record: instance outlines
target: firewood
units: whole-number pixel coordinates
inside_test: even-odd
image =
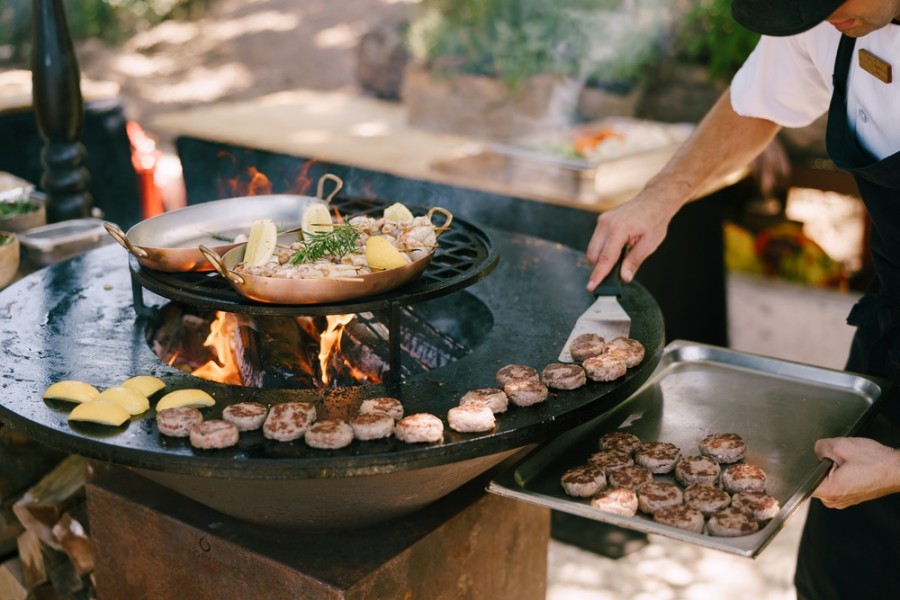
[[[36,534],[26,529],[18,538],[18,549],[24,583],[29,590],[49,581],[46,557],[47,551]]]
[[[0,561],[5,559],[17,551],[17,537],[25,530],[13,512],[12,507],[14,499],[0,504]]]
[[[73,510],[66,513],[52,529],[54,536],[58,539],[63,551],[68,557],[78,575],[81,576],[92,573],[94,566],[90,542],[87,532],[81,521],[73,516]]]
[[[21,564],[18,558],[12,558],[1,564],[0,565],[0,598],[7,600],[25,600],[28,596],[28,590],[23,581]]]
[[[60,451],[51,449],[36,442],[25,436],[3,426],[0,430],[0,484],[0,502],[19,496],[28,488],[36,483],[45,473],[49,471],[67,455]]]
[[[60,519],[65,511],[84,500],[85,460],[78,456],[73,455],[64,459],[23,495],[13,506],[14,513],[25,528],[38,536],[42,542],[55,550],[62,551],[62,546],[52,533],[52,528]]]

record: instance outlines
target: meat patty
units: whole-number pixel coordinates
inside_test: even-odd
[[[626,487],[637,491],[644,485],[653,481],[653,475],[651,471],[645,467],[637,465],[629,465],[610,471],[607,475],[607,479],[610,486],[615,487]]]
[[[586,384],[586,375],[582,366],[576,364],[558,363],[553,363],[548,365],[542,370],[541,377],[542,382],[550,388],[562,390],[574,390]]]
[[[683,492],[677,485],[665,482],[657,482],[651,481],[638,489],[639,508],[642,512],[653,514],[662,509],[683,504]]]
[[[638,507],[638,499],[637,494],[633,489],[624,487],[610,487],[593,497],[590,502],[591,506],[605,512],[632,517],[636,514]]]
[[[416,413],[402,418],[397,423],[395,427],[395,436],[400,440],[407,443],[435,443],[443,440],[443,423],[440,418],[428,413]]]
[[[201,413],[197,408],[191,407],[177,407],[163,410],[157,413],[156,418],[157,427],[161,434],[172,437],[189,437],[192,426],[203,421],[203,417]]]
[[[700,442],[699,447],[700,453],[713,459],[722,464],[727,464],[734,463],[742,459],[746,451],[746,444],[738,434],[732,433],[715,433],[707,436]]]
[[[322,420],[311,425],[304,434],[304,441],[311,447],[321,449],[335,449],[344,447],[350,444],[354,438],[353,430],[350,425],[341,420]]]
[[[492,430],[496,423],[494,414],[490,407],[486,405],[477,405],[471,404],[464,406],[459,406],[449,409],[447,416],[450,428],[458,432],[482,432]]]
[[[611,354],[602,354],[586,359],[583,364],[587,377],[593,381],[600,382],[610,382],[620,378],[626,374],[627,370],[625,362],[621,357]]]
[[[778,501],[774,497],[762,492],[738,492],[732,496],[732,506],[738,510],[747,514],[759,521],[767,521],[777,516],[780,511],[780,506]]]
[[[684,501],[686,505],[701,511],[704,515],[708,516],[729,506],[731,501],[730,495],[723,490],[706,484],[695,484],[686,488],[684,492]]]
[[[630,455],[642,444],[641,440],[634,434],[622,431],[615,431],[604,434],[599,441],[599,446],[600,450],[606,450],[610,449],[622,451]]]
[[[272,406],[263,425],[263,434],[266,438],[281,441],[291,441],[303,437],[307,429],[316,419],[316,413],[315,406],[308,402],[286,402]]]
[[[674,469],[676,464],[681,457],[681,452],[679,448],[672,443],[656,441],[644,443],[634,451],[634,458],[636,463],[649,469],[652,473],[657,474],[669,473]]]
[[[735,537],[747,535],[758,531],[759,525],[757,521],[748,515],[732,507],[728,507],[713,514],[708,518],[707,529],[710,535],[721,537]]]
[[[704,515],[698,510],[685,505],[677,505],[664,508],[654,513],[653,518],[654,522],[694,532],[699,534],[703,532],[705,521]]]
[[[587,465],[570,468],[561,476],[561,483],[567,495],[575,497],[591,497],[606,488],[607,484],[607,480],[603,470],[597,467]]]
[[[540,381],[540,375],[536,369],[528,365],[516,364],[510,364],[499,369],[496,374],[496,382],[501,389],[508,383],[515,380],[523,379],[535,381]]]
[[[355,438],[364,441],[386,438],[393,434],[395,425],[395,421],[389,414],[380,412],[372,412],[370,413],[362,413],[350,420],[349,425],[351,426]]]
[[[467,392],[460,400],[459,406],[474,405],[486,405],[496,414],[506,412],[508,407],[509,399],[503,390],[498,388],[478,388]]]
[[[540,403],[546,400],[549,394],[548,387],[539,381],[531,379],[516,379],[507,383],[504,387],[504,392],[512,403],[520,407],[525,407]]]
[[[618,469],[634,464],[632,457],[628,454],[619,450],[601,450],[591,454],[588,458],[588,464],[603,469],[607,474]]]
[[[635,367],[643,361],[645,354],[645,350],[642,344],[637,340],[624,337],[618,337],[607,342],[606,349],[607,353],[620,355],[625,363],[627,368]]]
[[[223,411],[223,419],[231,422],[235,424],[239,431],[252,431],[260,428],[264,423],[268,410],[265,405],[258,402],[242,402],[226,407]]]
[[[573,359],[577,362],[583,362],[589,358],[603,354],[606,349],[605,339],[601,336],[595,333],[586,333],[578,336],[570,343],[569,349]]]
[[[766,489],[766,481],[767,477],[764,471],[760,468],[754,465],[748,464],[736,464],[726,467],[722,472],[721,480],[723,488],[730,493],[755,491],[760,493]]]
[[[191,427],[189,435],[191,445],[196,448],[201,449],[218,449],[230,447],[236,445],[239,439],[239,433],[237,428],[233,423],[219,419],[211,419],[209,420],[197,423]]]
[[[675,465],[674,474],[677,481],[686,487],[695,484],[702,484],[713,485],[717,482],[721,472],[721,468],[718,462],[711,458],[706,456],[693,455],[681,458]]]
[[[396,421],[402,418],[404,414],[404,409],[402,403],[397,399],[390,397],[379,397],[365,400],[361,404],[358,412],[362,414],[377,412],[388,414]]]

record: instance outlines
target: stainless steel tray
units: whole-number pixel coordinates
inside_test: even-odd
[[[536,450],[488,485],[489,492],[646,533],[653,533],[747,557],[755,557],[781,529],[791,514],[807,499],[829,469],[830,462],[819,462],[813,451],[814,442],[819,438],[851,435],[859,429],[890,384],[874,378],[683,341],[675,341],[667,345],[654,375],[631,397],[611,411],[569,431]],[[629,431],[645,441],[659,440],[677,444],[684,455],[699,454],[698,442],[709,433],[732,432],[740,434],[748,446],[744,461],[761,467],[768,475],[767,492],[779,501],[781,513],[753,535],[733,538],[712,537],[658,524],[642,513],[634,517],[617,516],[590,507],[589,500],[566,496],[559,480],[567,469],[585,463],[588,456],[597,450],[600,435],[613,430]],[[672,475],[656,475],[655,480],[674,482]]]

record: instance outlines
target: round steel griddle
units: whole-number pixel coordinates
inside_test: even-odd
[[[494,321],[483,342],[462,359],[398,384],[361,386],[322,391],[242,388],[201,380],[161,363],[145,342],[143,320],[135,320],[129,264],[119,246],[105,246],[75,259],[38,271],[0,293],[0,338],[5,359],[0,369],[0,419],[36,440],[65,451],[125,466],[224,513],[253,522],[300,528],[329,528],[366,525],[405,514],[434,501],[525,447],[548,439],[613,407],[633,393],[650,376],[659,359],[664,341],[662,314],[650,294],[638,284],[627,285],[621,302],[632,318],[632,335],[648,349],[644,362],[615,383],[591,383],[576,391],[552,392],[547,402],[528,408],[513,408],[499,416],[495,431],[485,434],[461,434],[446,428],[443,444],[405,444],[394,439],[354,443],[343,449],[328,451],[309,448],[301,441],[282,443],[265,439],[260,432],[244,433],[236,448],[214,451],[194,451],[186,440],[166,438],[157,432],[152,409],[121,428],[67,422],[68,405],[42,401],[42,393],[50,384],[67,378],[87,381],[102,390],[135,375],[154,375],[166,381],[167,390],[200,387],[215,396],[217,405],[204,411],[206,418],[219,418],[225,405],[250,400],[271,404],[291,400],[315,401],[320,417],[349,417],[363,399],[386,395],[400,398],[408,414],[428,411],[445,419],[448,411],[468,389],[494,386],[496,370],[509,363],[525,363],[539,369],[555,360],[577,317],[592,303],[593,297],[583,289],[590,270],[579,251],[535,238],[497,230],[490,232],[501,258],[491,275],[458,294],[469,294],[487,307]]]

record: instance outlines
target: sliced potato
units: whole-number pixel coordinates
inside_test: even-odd
[[[43,396],[44,399],[58,400],[80,403],[91,401],[96,399],[100,394],[99,390],[92,385],[85,382],[73,380],[63,380],[55,383],[48,387]]]
[[[334,230],[330,211],[327,205],[321,202],[317,202],[308,205],[304,212],[302,219],[302,230],[304,234],[311,233],[329,233]]]
[[[386,221],[397,223],[405,223],[413,221],[414,217],[413,213],[403,204],[398,202],[391,205],[384,210],[383,216]]]
[[[124,387],[129,388],[143,395],[148,398],[157,392],[165,388],[165,383],[159,378],[151,376],[142,375],[132,377],[119,384]]]
[[[198,389],[183,389],[171,392],[162,397],[156,405],[156,411],[159,412],[168,408],[187,407],[201,408],[215,405],[215,399],[205,391]]]
[[[116,386],[107,389],[100,393],[97,399],[110,401],[120,405],[131,415],[139,415],[148,410],[150,405],[146,396],[135,390],[124,386]]]
[[[277,242],[277,228],[273,219],[269,218],[256,219],[252,222],[250,232],[243,259],[245,263],[251,266],[262,266],[270,259],[275,250]]]
[[[114,426],[118,426],[127,421],[130,417],[129,412],[118,403],[98,398],[94,400],[82,403],[75,407],[68,416],[68,421],[82,421],[91,422]]]
[[[401,267],[411,262],[411,259],[405,254],[401,252],[388,240],[381,236],[370,236],[366,242],[366,260],[369,266],[373,268],[386,270]]]

